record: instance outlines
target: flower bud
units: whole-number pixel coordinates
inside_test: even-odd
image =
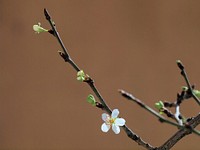
[[[182,90],[185,91],[189,90],[188,89],[188,87],[184,86],[182,86]]]
[[[162,101],[158,101],[160,102],[155,103],[155,107],[158,109],[160,114],[163,114],[163,111],[164,105]]]
[[[163,102],[162,101],[158,101],[160,102],[155,103],[155,107],[159,110],[163,108],[164,106]]]
[[[43,28],[43,26],[42,28],[40,23],[37,24],[39,25],[33,25],[33,31],[34,29],[35,33],[39,33],[38,34],[42,32],[48,32],[48,30]]]
[[[83,70],[81,70],[77,72],[77,80],[83,82],[84,81],[86,76]]]
[[[94,107],[96,105],[96,101],[93,95],[91,94],[89,94],[87,98],[87,102],[93,105]]]

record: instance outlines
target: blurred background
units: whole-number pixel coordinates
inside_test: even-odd
[[[127,125],[144,140],[154,146],[160,146],[176,132],[176,128],[167,124],[162,124],[153,116],[135,104],[121,97],[117,90],[123,89],[128,91],[148,105],[154,108],[154,103],[160,100],[174,101],[178,92],[185,83],[176,64],[176,60],[180,59],[185,66],[191,82],[200,90],[199,76],[200,72],[199,66],[200,48],[200,1],[176,0],[161,1],[137,0],[60,0],[57,1],[41,0],[28,1],[24,0],[13,1],[8,0],[0,0],[0,26],[1,30],[0,57],[0,149],[5,150],[104,150],[144,150],[133,141],[129,139],[123,131],[117,136],[111,131],[103,133],[100,128],[102,123],[101,116],[103,112],[87,103],[86,98],[92,91],[87,85],[76,80],[76,73],[70,65],[64,62],[57,53],[61,48],[56,39],[48,33],[35,34],[32,28],[33,24],[41,23],[43,27],[49,29],[50,27],[43,14],[43,9],[47,8],[56,24],[58,30],[71,56],[78,66],[93,78],[98,89],[112,109],[119,108],[120,116],[126,119]],[[193,134],[180,140],[172,149],[177,150],[200,150],[199,137]],[[193,99],[183,103],[180,110],[186,117],[198,115],[199,107]]]

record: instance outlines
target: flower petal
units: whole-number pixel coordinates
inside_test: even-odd
[[[125,121],[126,123],[125,119],[121,118],[117,118],[115,121],[115,125],[120,126],[121,126],[125,125]]]
[[[104,132],[108,132],[109,128],[110,130],[110,125],[108,125],[105,123],[103,123],[101,127],[101,130]]]
[[[120,133],[120,129],[119,126],[118,126],[114,124],[112,124],[112,130],[113,130],[115,134],[119,134]]]
[[[108,118],[110,118],[110,116],[108,114],[104,113],[102,115],[102,120],[106,122],[107,122]]]
[[[113,118],[117,118],[119,114],[119,110],[118,109],[114,109],[112,112],[111,117]]]

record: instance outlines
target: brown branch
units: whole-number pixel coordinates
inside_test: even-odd
[[[120,93],[125,97],[135,102],[139,105],[147,110],[151,113],[155,115],[160,121],[168,123],[182,128],[179,131],[166,142],[161,146],[157,148],[152,146],[146,142],[142,140],[139,136],[132,131],[125,125],[122,127],[126,133],[129,138],[130,138],[148,150],[167,150],[174,146],[177,142],[185,136],[192,133],[193,129],[200,123],[200,114],[195,117],[191,119],[185,127],[179,125],[173,122],[167,120],[162,116],[146,105],[140,100],[136,98],[130,94],[120,89]],[[58,32],[57,31],[55,23],[52,20],[47,10],[45,9],[44,8],[44,13],[46,18],[50,24],[52,28],[49,32],[51,34],[55,36],[63,50],[62,52],[59,52],[60,56],[74,68],[77,72],[80,71],[79,67],[75,64],[71,58],[60,37]],[[95,85],[93,80],[90,77],[85,81],[93,91],[98,98],[100,102],[101,103],[96,103],[98,108],[100,108],[104,110],[109,114],[113,113],[112,112],[112,111],[106,103],[104,99],[99,92]],[[200,102],[193,92],[192,93],[192,88],[190,84],[183,66],[180,62],[177,62],[177,63],[179,67],[182,71],[181,73],[184,77],[191,92],[194,99],[200,104]]]
[[[189,121],[187,125],[183,128],[181,129],[177,132],[168,140],[161,146],[157,149],[160,150],[167,150],[171,148],[180,140],[187,135],[191,134],[193,129],[198,125],[200,124],[200,112],[198,115]]]
[[[185,68],[180,60],[177,60],[177,64],[180,70],[181,70],[181,74],[184,78],[188,87],[188,91],[189,91],[196,102],[200,105],[200,101],[196,95],[194,94],[193,89],[191,85],[187,76],[187,74],[185,70]]]
[[[74,68],[77,72],[80,71],[79,67],[73,62],[62,41],[56,28],[56,26],[48,12],[47,9],[44,9],[44,13],[46,18],[50,24],[52,28],[51,32],[48,33],[50,33],[56,37],[58,41],[61,46],[63,51],[59,51],[60,56]],[[98,98],[100,100],[101,104],[97,103],[98,106],[97,107],[102,109],[106,111],[109,115],[110,113],[111,115],[112,111],[106,103],[104,98],[103,98],[98,90],[95,85],[93,79],[89,77],[85,82],[88,84]],[[130,138],[136,142],[140,145],[144,147],[149,150],[151,150],[155,149],[154,147],[144,141],[136,134],[128,128],[129,127],[125,125],[121,128],[123,128],[129,138]]]
[[[178,124],[169,120],[168,120],[157,112],[150,107],[148,106],[139,99],[135,97],[131,94],[123,90],[119,90],[119,91],[121,95],[129,100],[133,101],[134,102],[149,112],[159,119],[159,121],[167,123],[173,125],[177,127],[183,127]]]

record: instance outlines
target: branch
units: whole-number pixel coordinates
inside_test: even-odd
[[[77,72],[80,71],[79,67],[74,63],[69,54],[62,41],[56,28],[56,26],[48,12],[47,9],[44,9],[44,13],[46,18],[50,24],[52,28],[49,32],[50,33],[54,35],[58,41],[63,51],[59,51],[60,56],[74,68]],[[98,90],[94,84],[94,80],[92,78],[88,77],[88,78],[85,82],[88,84],[100,101],[101,103],[101,105],[100,106],[98,102],[99,109],[100,108],[101,108],[107,112],[109,114],[113,113],[112,112],[112,111],[106,103],[104,99],[101,95]],[[144,147],[149,150],[151,150],[155,149],[154,147],[145,142],[136,134],[128,128],[129,127],[125,125],[121,128],[123,128],[129,138],[130,138],[136,142],[140,145]]]
[[[171,148],[180,140],[187,135],[191,134],[193,129],[198,125],[200,124],[200,112],[198,115],[191,120],[190,120],[186,126],[186,127],[181,129],[177,132],[166,142],[161,146],[157,149],[160,150],[166,150]]]
[[[165,122],[171,124],[180,128],[180,130],[166,142],[161,146],[157,148],[152,146],[144,141],[136,134],[132,131],[125,125],[122,127],[126,133],[129,138],[130,138],[148,150],[164,150],[169,149],[174,146],[177,142],[185,136],[195,131],[196,130],[193,130],[196,126],[200,124],[200,114],[195,117],[190,119],[187,123],[186,126],[182,126],[166,119],[158,113],[156,112],[148,106],[141,102],[141,101],[130,94],[120,89],[120,93],[127,98],[135,102],[147,110],[158,118],[161,122]],[[50,24],[52,29],[48,31],[57,39],[63,51],[59,51],[60,56],[64,59],[65,62],[68,62],[78,73],[80,70],[78,66],[77,66],[71,58],[60,37],[55,24],[52,20],[51,17],[46,9],[44,9],[44,13],[46,18]],[[100,108],[104,110],[109,114],[113,113],[112,112],[112,111],[106,103],[104,99],[99,92],[94,83],[94,80],[88,76],[86,80],[85,81],[93,91],[98,98],[101,103],[96,103],[98,108]],[[193,92],[193,90],[190,84],[183,66],[180,61],[177,61],[177,63],[180,69],[181,69],[181,73],[184,77],[186,81],[188,87],[192,95],[192,96],[197,102],[200,106],[200,102],[199,100]]]
[[[182,127],[182,126],[169,120],[168,120],[157,112],[145,104],[139,99],[135,97],[131,94],[123,90],[119,90],[119,91],[121,95],[129,100],[133,101],[134,102],[149,112],[159,119],[159,121],[167,123],[175,126],[179,128]]]
[[[200,105],[200,101],[196,95],[194,93],[191,85],[188,78],[186,73],[185,68],[180,60],[177,60],[177,64],[180,70],[181,70],[181,74],[184,78],[188,87],[188,89],[192,96],[199,105]]]
[[[135,97],[131,94],[123,90],[119,90],[119,91],[121,95],[129,100],[133,101],[134,102],[149,112],[159,119],[160,122],[164,123],[164,122],[177,127],[180,128],[185,128],[184,126],[179,124],[166,119],[166,118],[161,115],[150,107],[145,104],[139,99]],[[200,136],[200,132],[198,130],[192,129],[192,132],[195,133],[195,134]]]

